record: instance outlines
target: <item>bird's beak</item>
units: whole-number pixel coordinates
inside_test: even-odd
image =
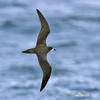
[[[54,51],[57,51],[55,50],[57,49],[53,48]]]

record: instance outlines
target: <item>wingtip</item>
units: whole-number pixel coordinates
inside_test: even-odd
[[[40,91],[41,92],[44,88],[45,87],[41,86]]]
[[[41,12],[39,10],[39,9],[36,9],[37,13]]]
[[[40,93],[42,90],[44,89],[40,89]]]
[[[43,16],[39,9],[36,9],[37,13],[38,13],[39,17],[42,16]]]

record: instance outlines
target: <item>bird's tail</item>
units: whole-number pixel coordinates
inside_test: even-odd
[[[21,52],[23,53],[35,53],[35,49],[33,47],[32,49],[28,49],[24,51]]]

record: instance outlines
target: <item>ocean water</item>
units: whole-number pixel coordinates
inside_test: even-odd
[[[39,0],[0,0],[0,100],[99,100],[100,96],[100,0],[45,0],[47,1]],[[38,34],[40,30],[40,23],[36,12],[36,8],[40,10],[46,18],[50,26],[51,32],[47,39],[47,44],[57,49],[57,52],[50,52],[48,55],[48,60],[52,67],[52,74],[44,90],[40,93],[40,88],[42,77],[42,72],[37,59],[36,55],[30,55],[22,54],[21,51],[31,48],[35,46]]]

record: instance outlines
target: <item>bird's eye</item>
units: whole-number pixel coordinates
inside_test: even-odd
[[[56,51],[55,47],[53,50]]]

